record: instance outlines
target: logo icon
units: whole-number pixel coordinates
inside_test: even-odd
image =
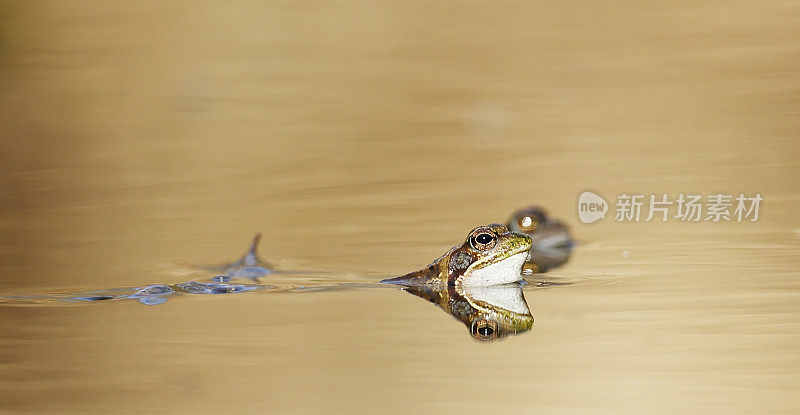
[[[585,191],[579,195],[577,207],[579,219],[586,224],[592,223],[601,219],[604,219],[609,208],[607,202],[599,195],[589,191]]]

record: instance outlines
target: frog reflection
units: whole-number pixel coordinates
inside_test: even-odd
[[[523,294],[521,285],[517,283],[483,287],[449,285],[445,286],[429,285],[409,286],[403,290],[434,303],[443,310],[465,324],[473,338],[480,341],[493,341],[504,338],[510,335],[516,335],[530,331],[534,321]]]

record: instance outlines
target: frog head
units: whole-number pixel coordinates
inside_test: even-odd
[[[410,286],[427,285],[478,286],[487,286],[510,283],[521,279],[521,270],[532,244],[531,238],[524,234],[511,232],[502,224],[491,224],[473,229],[468,235],[464,243],[451,249],[444,255],[425,268],[400,277],[385,280],[381,282]]]
[[[556,247],[564,247],[568,248],[572,246],[572,240],[570,236],[568,228],[563,223],[548,216],[546,211],[542,208],[538,206],[532,206],[515,211],[509,219],[508,226],[511,231],[523,233],[533,237],[533,250],[553,248]]]

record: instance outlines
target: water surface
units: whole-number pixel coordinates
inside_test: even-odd
[[[341,290],[185,296],[151,308],[134,301],[0,307],[0,408],[11,413],[320,413],[455,413],[797,413],[800,408],[800,273],[798,102],[797,5],[792,2],[673,3],[668,7],[614,3],[370,2],[205,4],[182,2],[106,6],[75,0],[42,4],[2,2],[0,30],[0,293],[67,293],[188,281],[184,265],[235,260],[255,232],[264,232],[261,253],[284,269],[320,269],[308,277],[319,284],[359,283]],[[529,332],[487,344],[473,340],[464,325],[418,297],[370,283],[421,268],[462,240],[473,226],[504,220],[511,210],[537,202],[569,224],[580,242],[568,264],[543,277],[573,284],[523,289],[535,321]],[[586,189],[611,197],[624,193],[762,193],[761,219],[754,223],[579,223],[574,209],[577,196]]]

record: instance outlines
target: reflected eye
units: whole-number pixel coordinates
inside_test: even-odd
[[[496,241],[496,237],[493,233],[489,233],[485,231],[481,231],[483,232],[478,232],[470,238],[470,243],[473,248],[480,250],[485,250],[490,249],[494,246]]]
[[[488,321],[484,320],[482,321],[478,321],[474,323],[471,328],[471,331],[474,337],[479,340],[486,341],[492,340],[496,339],[498,335],[497,328],[497,323],[493,321]]]

